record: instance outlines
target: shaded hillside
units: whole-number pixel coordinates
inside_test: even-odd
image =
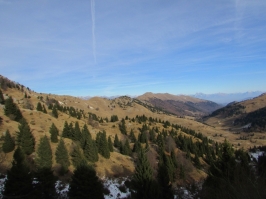
[[[251,112],[244,116],[235,120],[234,123],[236,125],[246,125],[250,123],[251,123],[250,131],[265,131],[266,129],[266,107],[263,108],[259,109],[255,111]]]
[[[204,122],[208,124],[216,127],[225,128],[229,128],[233,130],[234,131],[240,131],[238,130],[242,128],[240,127],[251,123],[252,125],[251,131],[265,131],[265,117],[266,95],[264,94],[263,94],[259,96],[252,99],[243,101],[241,102],[237,102],[231,103],[224,107],[215,111],[207,117],[205,117]]]
[[[245,108],[243,105],[236,103],[232,103],[234,104],[230,104],[224,107],[217,110],[216,110],[209,115],[209,117],[221,116],[225,118],[228,117],[230,117],[234,115],[238,115],[242,113],[243,113],[243,112]]]
[[[169,93],[161,94],[145,93],[145,94],[138,97],[137,99],[138,99],[163,111],[168,112],[174,114],[178,116],[200,116],[208,114],[216,110],[221,107],[221,106],[213,102],[205,100],[198,99],[190,96],[179,95],[179,96],[168,94]]]

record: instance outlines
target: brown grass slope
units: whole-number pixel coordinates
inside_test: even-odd
[[[144,115],[148,117],[156,118],[186,127],[202,133],[212,139],[219,142],[223,142],[225,138],[237,146],[240,141],[242,147],[247,148],[254,145],[262,145],[262,142],[252,143],[248,141],[241,141],[237,140],[237,135],[233,134],[229,131],[221,128],[218,128],[198,122],[188,118],[181,118],[174,115],[170,115],[159,112],[153,112],[149,109],[134,101],[134,99],[124,96],[112,100],[103,98],[96,97],[86,100],[71,96],[46,94],[42,93],[38,93],[26,88],[22,91],[16,88],[7,88],[3,90],[5,98],[12,96],[15,102],[19,107],[23,115],[29,123],[31,129],[36,141],[36,147],[41,137],[45,135],[49,136],[49,128],[53,122],[59,129],[59,135],[61,135],[65,121],[74,123],[78,121],[81,128],[86,122],[93,137],[100,131],[105,130],[108,136],[111,136],[113,141],[116,133],[121,140],[125,140],[125,136],[120,133],[119,126],[119,121],[114,123],[110,122],[106,122],[102,123],[96,122],[92,124],[86,117],[79,120],[59,111],[59,117],[55,119],[52,115],[51,110],[48,110],[45,99],[47,98],[57,100],[61,105],[75,107],[73,108],[83,110],[87,117],[89,113],[97,114],[98,119],[107,117],[110,120],[111,115],[117,115],[120,120],[127,116],[130,118],[136,117],[136,115]],[[108,160],[102,157],[99,160],[95,165],[97,171],[100,176],[118,176],[129,175],[134,172],[135,164],[134,160],[128,156],[124,156],[117,152],[113,152]],[[18,129],[18,123],[4,115],[4,106],[0,106],[0,115],[3,119],[3,122],[0,126],[0,132],[2,136],[8,128],[14,138]],[[1,153],[1,172],[9,168],[10,169],[13,152],[6,154]],[[142,125],[137,122],[126,121],[126,124],[128,132],[132,129],[137,136]],[[198,171],[191,165],[191,170],[189,175],[191,179],[198,180],[207,175],[206,174]],[[36,108],[38,101],[45,105],[48,114],[45,114],[36,110]],[[64,138],[68,150],[71,152],[75,144],[71,139]],[[150,125],[162,129],[163,129],[162,123],[155,123]],[[51,143],[53,154],[55,154],[57,144]],[[184,154],[180,149],[178,153],[182,160]],[[31,97],[29,98],[25,98],[25,93]],[[54,168],[58,166],[54,161]],[[70,170],[75,169],[71,165]],[[33,158],[36,154],[32,154]]]
[[[178,116],[200,116],[208,114],[221,107],[221,106],[213,102],[196,98],[190,96],[182,95],[174,95],[166,93],[159,93],[153,94],[155,93],[148,92],[136,98],[151,105],[159,108],[170,113],[174,114]]]
[[[261,145],[265,145],[266,143],[265,128],[256,128],[252,127],[252,121],[257,119],[261,119],[261,115],[252,114],[254,117],[249,121],[244,118],[249,115],[266,107],[266,93],[252,99],[239,102],[232,103],[214,112],[208,117],[204,118],[204,123],[214,127],[218,130],[221,130],[225,132],[229,132],[230,135],[236,138],[231,138],[230,141],[236,139],[236,142],[245,143],[245,146]],[[247,123],[239,123],[241,122],[236,123],[235,121],[244,121]],[[250,126],[251,124],[251,128],[246,128]]]

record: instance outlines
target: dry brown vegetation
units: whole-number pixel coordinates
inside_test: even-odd
[[[208,125],[195,121],[192,117],[185,118],[181,118],[173,115],[169,115],[161,113],[155,113],[135,102],[130,97],[121,97],[113,100],[96,97],[86,100],[75,97],[63,95],[58,95],[38,93],[25,89],[21,91],[15,88],[9,89],[3,91],[5,98],[12,96],[15,102],[19,107],[23,116],[28,122],[36,141],[37,147],[41,137],[45,135],[49,136],[49,128],[53,122],[59,130],[59,135],[61,135],[65,121],[74,123],[78,121],[81,128],[85,124],[89,124],[89,130],[94,138],[99,131],[105,130],[108,137],[110,135],[113,141],[116,133],[121,140],[125,140],[125,136],[120,133],[119,128],[119,122],[106,122],[100,123],[93,120],[93,123],[86,118],[76,119],[64,113],[60,112],[58,118],[54,118],[46,103],[46,98],[57,100],[61,105],[72,107],[79,110],[84,110],[85,114],[91,113],[96,114],[99,118],[109,118],[113,115],[117,115],[120,120],[126,116],[130,119],[126,121],[126,125],[128,134],[132,128],[136,138],[139,132],[137,128],[141,128],[142,124],[130,120],[138,115],[144,115],[149,118],[150,117],[166,121],[186,127],[202,134],[215,141],[222,142],[227,139],[237,147],[249,148],[255,145],[261,145],[266,143],[266,141],[261,139],[255,138],[261,134],[256,134],[256,136],[252,137],[252,141],[246,140],[237,140],[239,135],[234,134],[226,128],[226,126],[220,124],[221,119],[215,118],[211,118],[207,121]],[[102,157],[94,165],[99,176],[109,176],[114,177],[131,175],[134,171],[135,163],[131,157],[122,155],[116,152],[112,152],[109,160]],[[186,159],[182,151],[177,150],[177,160],[182,164],[186,165],[186,170],[189,181],[197,181],[206,177],[206,172],[194,168],[191,162]],[[18,129],[18,123],[5,116],[2,104],[0,110],[0,116],[3,120],[0,129],[2,137],[8,128],[14,138]],[[0,172],[3,172],[11,166],[13,152],[6,154],[1,153],[1,168]],[[262,106],[263,102],[266,102],[266,95],[262,98],[258,98],[252,102],[243,102],[247,108],[246,111],[250,111]],[[148,156],[153,168],[156,169],[156,155],[155,151],[152,147],[148,154]],[[39,101],[46,107],[47,115],[35,109]],[[64,138],[68,151],[71,152],[74,144],[72,140]],[[151,123],[150,127],[156,127],[163,129],[162,123]],[[51,143],[53,154],[55,154],[57,144]],[[170,149],[174,147],[173,140],[168,139]],[[204,168],[207,167],[203,160],[201,159]],[[25,100],[25,93],[30,97]],[[73,171],[74,167],[72,165],[69,170]],[[55,168],[59,165],[54,164]],[[180,130],[179,133],[184,134]],[[32,154],[33,159],[35,154]],[[221,121],[224,123],[227,121]],[[186,134],[186,136],[191,136]]]

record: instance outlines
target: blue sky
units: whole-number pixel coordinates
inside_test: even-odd
[[[181,94],[193,94],[198,92],[209,93],[225,92],[226,93],[252,91],[266,91],[266,0],[260,0],[189,0],[91,0],[0,0],[0,74],[31,88],[37,92],[85,96],[139,95],[147,92]]]

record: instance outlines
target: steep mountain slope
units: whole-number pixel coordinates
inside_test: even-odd
[[[215,111],[207,117],[206,117],[204,121],[208,124],[214,126],[224,128],[231,128],[233,131],[238,130],[245,129],[251,127],[252,131],[262,130],[265,129],[265,123],[264,125],[265,116],[266,98],[266,94],[261,94],[261,95],[252,99],[243,101],[241,102],[236,102],[228,104],[227,106],[222,108]]]
[[[200,116],[208,114],[216,110],[221,107],[221,106],[213,102],[196,98],[190,96],[180,95],[173,95],[166,93],[159,93],[155,94],[149,92],[137,97],[137,99],[142,101],[155,107],[159,108],[164,111],[174,114],[178,116]]]

